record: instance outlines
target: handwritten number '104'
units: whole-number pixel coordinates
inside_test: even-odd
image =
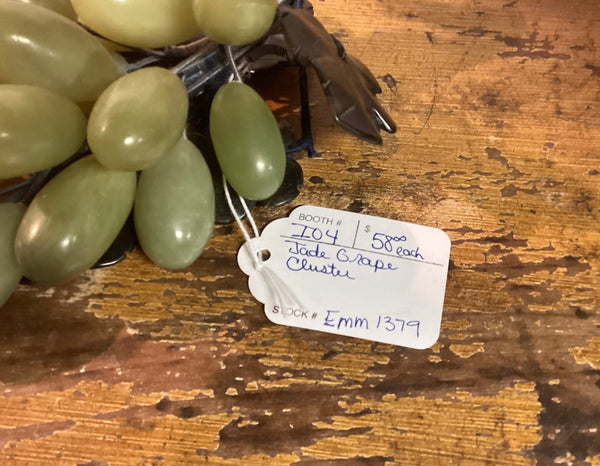
[[[301,227],[301,232],[298,234],[292,234],[291,236],[295,238],[299,238],[307,240],[320,241],[324,240],[326,241],[330,240],[332,245],[336,245],[336,240],[337,242],[339,232],[338,229],[332,230],[328,229],[323,232],[320,228],[307,225],[299,223],[292,222],[291,225]]]

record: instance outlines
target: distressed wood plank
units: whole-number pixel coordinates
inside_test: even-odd
[[[431,349],[420,351],[272,325],[247,290],[246,277],[237,267],[235,254],[243,239],[236,227],[217,227],[203,257],[185,271],[169,272],[154,266],[137,250],[115,267],[92,271],[64,287],[48,288],[21,285],[0,312],[0,457],[2,464],[336,464],[507,464],[600,464],[600,231],[600,12],[595,1],[465,1],[327,0],[314,3],[316,15],[347,47],[370,67],[384,89],[380,99],[396,121],[399,130],[378,147],[358,141],[335,126],[314,76],[310,80],[315,142],[321,157],[301,160],[306,182],[293,205],[253,211],[260,226],[287,214],[295,206],[309,203],[443,228],[453,240],[441,338]],[[279,117],[298,125],[298,103],[294,70],[277,70],[255,83]]]

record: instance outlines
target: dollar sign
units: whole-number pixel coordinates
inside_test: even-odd
[[[370,231],[370,227],[368,224],[366,227],[365,225],[364,231],[365,233],[369,233]]]

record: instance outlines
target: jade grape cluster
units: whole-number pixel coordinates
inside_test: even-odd
[[[185,268],[199,258],[211,235],[215,218],[215,201],[211,174],[203,155],[185,136],[189,102],[186,87],[173,71],[152,65],[129,72],[119,51],[124,47],[155,48],[178,44],[203,35],[209,39],[226,45],[244,45],[257,40],[268,31],[276,14],[277,0],[29,0],[0,0],[0,180],[25,177],[68,161],[87,142],[89,152],[57,173],[29,202],[0,203],[0,306],[7,300],[23,276],[37,283],[58,284],[73,279],[95,264],[113,242],[132,212],[137,236],[144,253],[155,263],[169,269]],[[284,145],[275,118],[262,98],[249,86],[239,81],[222,85],[212,102],[209,122],[210,134],[221,170],[232,187],[246,199],[263,200],[276,193],[283,180],[286,161]],[[83,25],[106,39],[91,34]]]

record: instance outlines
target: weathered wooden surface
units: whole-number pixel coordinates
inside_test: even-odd
[[[118,266],[91,272],[69,285],[53,288],[21,286],[0,312],[0,464],[307,464],[505,465],[600,464],[600,52],[600,8],[596,1],[552,0],[542,1],[330,0],[314,2],[318,18],[370,67],[383,86],[382,100],[399,125],[397,134],[385,135],[382,147],[361,142],[334,126],[316,82],[312,84],[314,131],[320,158],[301,160],[306,183],[293,206],[254,210],[260,227],[286,214],[296,205],[311,204],[366,213],[442,228],[453,239],[441,337],[431,349],[420,351],[272,325],[247,290],[246,276],[237,268],[235,254],[243,239],[237,227],[218,227],[204,256],[190,268],[177,273],[158,269],[137,251]],[[298,102],[293,82],[280,84],[294,73],[283,71],[261,90],[281,116],[297,121]]]

